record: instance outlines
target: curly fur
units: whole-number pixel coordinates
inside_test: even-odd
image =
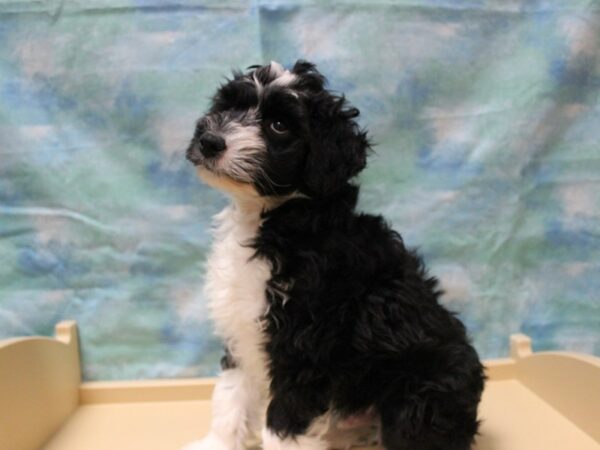
[[[373,410],[380,421],[382,444],[388,450],[469,450],[478,429],[477,412],[484,381],[482,366],[461,322],[440,304],[441,291],[435,278],[428,274],[418,253],[406,248],[400,235],[389,227],[382,217],[356,212],[359,189],[351,180],[365,167],[370,147],[366,134],[354,120],[360,113],[343,98],[325,89],[325,79],[309,62],[299,61],[290,72],[275,64],[251,67],[247,73],[238,72],[216,93],[211,110],[199,123],[187,157],[211,175],[249,184],[252,190],[232,190],[233,204],[229,213],[238,216],[227,225],[235,232],[240,223],[246,223],[242,240],[220,237],[228,246],[218,261],[209,262],[209,268],[219,263],[221,272],[232,268],[229,276],[218,273],[210,281],[214,316],[228,348],[224,371],[251,372],[257,361],[267,361],[262,375],[243,378],[267,383],[263,402],[255,400],[253,406],[265,415],[265,448],[327,448],[321,437],[310,434],[311,427],[329,412],[348,417]],[[206,157],[199,141],[203,133],[221,132],[210,124],[236,120],[238,134],[248,110],[253,110],[253,137],[258,126],[263,144],[249,147],[243,176],[230,169],[221,155]],[[240,272],[253,269],[253,262],[262,262],[256,278]],[[256,305],[247,318],[241,305]],[[246,428],[248,423],[229,424],[231,429]],[[235,148],[237,155],[244,155],[245,148]],[[213,433],[232,433],[213,429]]]

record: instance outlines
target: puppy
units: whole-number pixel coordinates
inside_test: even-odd
[[[370,147],[366,134],[354,120],[360,112],[324,87],[325,79],[310,62],[298,61],[290,71],[275,63],[238,72],[217,90],[208,113],[199,120],[186,155],[206,183],[230,195],[232,203],[216,217],[215,243],[207,265],[206,292],[213,321],[228,350],[213,396],[213,421],[206,438],[187,446],[186,450],[243,450],[250,435],[260,432],[264,450],[325,450],[329,446],[323,435],[331,414],[351,421],[373,415],[379,423],[381,442],[386,450],[468,450],[478,430],[477,409],[484,383],[482,366],[461,322],[438,302],[441,294],[436,278],[429,276],[418,254],[406,248],[400,235],[389,227],[382,217],[355,212],[359,188],[352,180],[365,166]]]

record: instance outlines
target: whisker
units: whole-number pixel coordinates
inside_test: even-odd
[[[232,175],[241,181],[251,181],[257,176],[266,183],[266,187],[274,191],[276,187],[283,188],[290,187],[292,183],[283,184],[275,182],[262,166],[264,159],[260,157],[263,150],[261,149],[246,149],[245,153],[237,157],[230,162],[229,170]]]

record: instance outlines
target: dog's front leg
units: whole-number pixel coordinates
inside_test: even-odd
[[[242,450],[246,448],[244,444],[249,432],[249,427],[255,413],[254,409],[259,407],[260,401],[257,394],[257,390],[251,388],[248,378],[240,368],[234,368],[223,371],[218,379],[213,393],[212,406],[212,421],[209,433],[201,440],[186,445],[182,450]]]
[[[267,411],[267,421],[262,433],[263,450],[324,450],[328,448],[326,443],[322,438],[329,426],[329,417],[324,399],[319,391],[303,390],[303,392],[298,391],[286,392],[273,396]]]

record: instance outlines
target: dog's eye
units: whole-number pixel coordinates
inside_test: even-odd
[[[287,132],[288,130],[287,126],[282,122],[280,121],[272,121],[270,125],[270,129],[276,133],[279,134],[283,134]]]

